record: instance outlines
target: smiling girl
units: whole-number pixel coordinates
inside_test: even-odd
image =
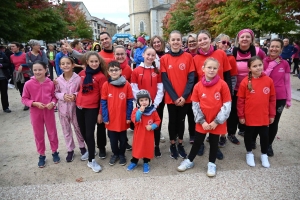
[[[85,54],[86,62],[87,64],[86,69],[80,72],[79,75],[81,78],[80,89],[77,96],[76,101],[76,111],[77,119],[80,129],[82,135],[88,147],[88,151],[80,158],[83,160],[88,160],[88,167],[92,168],[93,172],[99,172],[101,169],[100,165],[95,161],[95,141],[94,132],[96,123],[102,124],[102,118],[100,106],[100,102],[101,96],[102,86],[107,79],[107,74],[105,61],[99,56],[97,52],[92,51]]]
[[[180,32],[175,30],[170,33],[169,37],[169,41],[171,49],[168,53],[163,56],[160,61],[161,67],[163,85],[166,91],[165,96],[165,103],[167,104],[169,115],[169,121],[168,128],[171,145],[170,148],[171,158],[178,159],[178,153],[180,157],[185,158],[186,154],[183,144],[184,126],[186,113],[191,103],[191,94],[194,82],[194,72],[195,70],[191,54],[185,52],[181,49],[182,45],[182,36]],[[178,134],[178,144],[176,148],[176,140]]]
[[[35,61],[32,68],[34,76],[30,80],[25,83],[22,98],[22,103],[30,108],[30,117],[36,143],[37,151],[40,155],[39,158],[38,167],[42,168],[45,166],[46,158],[45,154],[46,146],[45,148],[44,128],[46,127],[48,138],[49,139],[52,152],[53,160],[55,164],[60,162],[60,158],[57,151],[58,147],[58,141],[56,125],[55,120],[54,109],[53,109],[57,101],[54,92],[55,89],[54,84],[50,79],[46,77],[47,67],[46,63],[39,61]]]

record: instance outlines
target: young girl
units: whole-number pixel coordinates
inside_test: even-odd
[[[82,138],[77,120],[76,113],[76,107],[75,102],[77,94],[79,90],[80,84],[80,78],[73,70],[75,64],[74,60],[68,57],[63,57],[60,61],[60,67],[64,73],[56,79],[57,83],[56,86],[55,95],[58,100],[58,104],[59,118],[61,123],[64,136],[67,148],[68,154],[66,158],[66,162],[72,162],[74,157],[74,151],[75,147],[72,131],[71,124],[73,125],[74,129],[82,155],[86,152],[86,150],[83,137]]]
[[[276,98],[274,86],[272,79],[267,76],[263,73],[263,66],[262,59],[257,56],[252,56],[248,61],[248,66],[249,70],[248,77],[246,77],[241,81],[239,89],[237,95],[238,96],[237,107],[239,122],[246,125],[245,129],[244,140],[247,152],[246,157],[246,161],[249,166],[253,167],[255,166],[254,157],[252,150],[252,142],[253,134],[258,132],[260,136],[261,150],[261,158],[262,166],[267,168],[270,167],[267,154],[268,147],[269,141],[269,134],[268,136],[269,124],[273,123],[276,112],[275,109],[276,102]]]
[[[228,87],[226,82],[220,78],[218,74],[218,70],[220,65],[218,61],[214,58],[211,57],[206,59],[202,68],[204,75],[201,77],[199,77],[199,82],[195,85],[192,96],[193,111],[195,116],[196,128],[195,140],[192,147],[187,159],[184,160],[177,169],[178,171],[182,172],[193,167],[194,165],[193,161],[197,154],[205,138],[207,133],[209,133],[209,139],[210,147],[209,160],[207,174],[209,176],[216,176],[216,167],[215,163],[217,155],[218,147],[219,136],[227,132],[227,126],[226,121],[229,116],[231,107],[231,95]]]
[[[135,125],[133,141],[133,146],[132,155],[133,157],[130,164],[127,168],[128,171],[132,171],[137,165],[139,158],[143,158],[144,162],[143,167],[143,172],[147,174],[150,170],[150,167],[148,163],[154,156],[153,154],[154,130],[158,127],[160,123],[160,119],[157,112],[153,106],[151,106],[152,102],[150,93],[146,90],[141,90],[136,94],[137,104],[137,108],[135,108],[131,116],[131,120],[133,121]]]
[[[132,75],[131,84],[133,92],[133,94],[136,100],[136,94],[140,91],[138,90],[144,89],[150,92],[151,99],[155,108],[158,108],[162,100],[164,95],[163,90],[163,86],[160,73],[155,64],[156,53],[154,49],[150,47],[147,47],[144,52],[143,54],[144,60],[138,67],[134,69]],[[157,157],[161,157],[161,153],[159,148],[160,136],[160,130],[155,128],[154,132],[155,138],[155,156]]]
[[[163,85],[166,91],[165,96],[165,102],[167,106],[169,114],[169,123],[168,127],[171,146],[170,145],[171,158],[177,159],[178,155],[183,158],[186,158],[186,153],[182,144],[183,140],[185,118],[189,105],[191,102],[190,98],[194,81],[194,70],[193,60],[192,56],[188,53],[182,51],[182,34],[178,31],[172,31],[169,36],[169,41],[171,48],[171,50],[161,58],[160,62],[161,66],[162,77]],[[177,147],[175,146],[177,135],[179,139]]]
[[[33,63],[33,72],[34,76],[27,82],[25,83],[23,91],[22,99],[22,103],[27,106],[31,107],[30,112],[31,123],[32,123],[34,134],[37,150],[40,155],[38,165],[38,167],[43,168],[45,165],[46,156],[45,155],[45,150],[44,127],[46,127],[47,132],[52,152],[53,160],[55,164],[60,162],[60,158],[57,151],[58,147],[58,140],[55,120],[54,109],[53,109],[57,101],[54,92],[55,88],[53,83],[50,79],[46,77],[47,67],[46,63],[41,61],[37,61]]]
[[[76,111],[77,119],[80,129],[82,135],[86,143],[88,148],[88,152],[84,154],[81,158],[83,160],[88,160],[88,167],[92,168],[93,172],[99,172],[101,169],[100,165],[95,161],[95,141],[94,134],[95,126],[97,122],[100,124],[102,123],[102,118],[100,106],[100,103],[102,86],[107,79],[107,74],[105,61],[99,56],[97,52],[93,51],[86,53],[86,69],[80,72],[79,75],[81,78],[80,89],[77,96],[76,101]]]

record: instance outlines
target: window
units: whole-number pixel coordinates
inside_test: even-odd
[[[140,32],[145,32],[144,23],[142,20],[140,23]]]

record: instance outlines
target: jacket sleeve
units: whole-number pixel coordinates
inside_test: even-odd
[[[160,125],[161,121],[161,120],[156,110],[153,114],[155,115],[153,115],[154,119],[152,125],[151,126],[153,131],[155,129]]]
[[[109,116],[107,104],[107,100],[101,99],[101,103],[102,113],[103,122],[109,122]]]
[[[215,123],[218,124],[223,124],[228,118],[230,114],[231,108],[231,101],[223,103],[223,107],[222,105],[221,109],[214,120]]]
[[[103,85],[107,80],[105,76],[103,76],[99,81],[99,88],[100,98],[101,100],[102,92],[102,87]],[[102,107],[100,104],[99,106],[99,114],[103,113],[102,112],[101,109],[102,111]],[[101,103],[102,102],[98,103],[101,104]]]
[[[229,89],[230,89],[231,97],[233,95],[232,91],[231,87],[232,89],[232,84],[231,80],[230,71],[227,71],[223,73],[224,79],[224,80],[227,84]]]
[[[174,103],[178,98],[179,98],[172,85],[170,81],[166,72],[162,72],[162,80],[164,88],[166,91],[170,96]]]
[[[31,63],[31,61],[28,55],[28,51],[26,54],[26,63]]]
[[[204,124],[202,123],[206,122],[205,117],[200,107],[200,103],[198,102],[196,102],[192,101],[192,111],[193,109],[195,123],[197,123]]]
[[[32,103],[34,102],[31,98],[31,97],[28,87],[28,83],[29,83],[31,82],[26,82],[24,86],[22,96],[22,100],[21,100],[23,104],[29,107],[32,107]]]
[[[74,57],[79,60],[81,60],[84,55],[84,54],[81,53],[73,49],[72,54],[71,52],[70,56]]]
[[[60,53],[56,54],[55,61],[55,66],[57,74],[57,76],[60,76],[62,74],[62,70],[60,68],[60,54],[58,54]]]
[[[127,99],[127,103],[126,101],[127,105],[126,118],[126,120],[131,120],[131,116],[133,108],[133,99]]]
[[[195,76],[194,71],[190,72],[188,75],[188,79],[184,92],[182,96],[184,99],[187,99],[190,94],[191,94],[192,90],[192,89],[194,85]]]
[[[3,60],[1,64],[2,64],[2,68],[5,69],[9,69],[11,63],[10,62],[10,61],[4,53],[2,53]]]
[[[164,95],[163,88],[163,83],[158,83],[157,86],[157,91],[154,101],[154,105],[156,109],[162,101]]]
[[[240,120],[241,119],[245,119],[245,98],[243,97],[237,97],[237,114]]]
[[[52,92],[51,90],[52,96],[51,102],[54,102],[56,104],[57,103],[57,99],[55,95],[55,86],[53,82],[51,82],[52,86]]]
[[[46,54],[43,50],[42,52],[42,61],[48,65],[48,59]]]
[[[290,79],[290,75],[289,73],[285,73],[285,77],[284,80],[285,84],[286,94],[287,99],[286,100],[286,104],[287,106],[291,106],[291,86]]]
[[[140,121],[142,116],[142,112],[138,109],[136,112],[135,118],[135,122],[139,122]]]
[[[131,83],[132,91],[135,101],[136,101],[136,94],[137,94],[139,90],[138,85],[137,83]]]
[[[61,92],[60,87],[58,82],[55,86],[55,97],[59,100],[65,101],[64,100],[64,93]]]

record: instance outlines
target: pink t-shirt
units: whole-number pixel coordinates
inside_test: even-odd
[[[286,84],[291,84],[289,83],[285,83],[286,78],[285,77],[287,73],[289,77],[290,75],[290,68],[288,62],[285,60],[281,59],[279,64],[273,68],[273,69],[269,76],[273,80],[275,88],[276,94],[276,99],[278,100],[283,99],[287,99],[288,101],[288,93],[286,88]],[[268,58],[264,59],[264,69],[265,71],[268,67],[269,63],[268,64],[267,59]]]

